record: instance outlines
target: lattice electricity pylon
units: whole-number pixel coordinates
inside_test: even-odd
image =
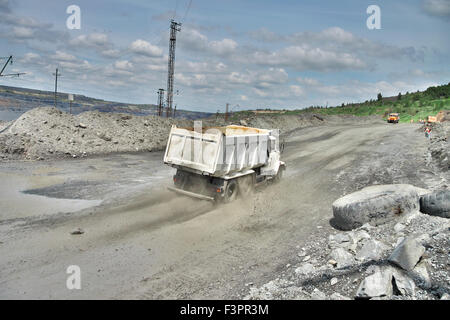
[[[171,29],[170,36],[169,48],[168,69],[167,92],[166,112],[166,116],[168,117],[172,114],[173,94],[174,73],[175,63],[175,59],[176,37],[176,33],[181,31],[181,23],[178,23],[171,19],[170,31]]]
[[[7,59],[6,63],[5,63],[0,72],[0,77],[10,77],[15,76],[20,77],[18,76],[23,75],[27,73],[19,73],[7,74],[3,74],[3,73],[6,68],[8,64],[8,63],[12,65],[13,63],[13,56],[8,56],[10,57],[0,57],[0,59]]]
[[[158,116],[162,116],[162,113],[164,101],[164,89],[159,89],[158,92]]]

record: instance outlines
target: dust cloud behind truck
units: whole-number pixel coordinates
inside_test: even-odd
[[[281,150],[278,129],[270,130],[230,125],[232,126],[204,128],[200,126],[195,128],[179,128],[174,125],[171,129],[164,157],[164,163],[177,169],[174,179],[174,187],[168,188],[178,193],[205,200],[231,202],[239,195],[245,196],[250,193],[256,185],[266,182],[275,182],[280,180],[286,164],[280,160]]]

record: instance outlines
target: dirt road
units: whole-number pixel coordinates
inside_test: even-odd
[[[288,168],[281,184],[260,189],[251,198],[216,207],[211,204],[173,195],[164,188],[170,184],[173,170],[161,164],[162,153],[119,155],[81,160],[48,162],[8,162],[0,164],[1,192],[0,215],[0,298],[69,299],[131,298],[136,299],[224,299],[241,298],[248,290],[248,286],[264,284],[274,273],[296,262],[295,252],[316,237],[325,236],[332,230],[329,221],[332,216],[331,203],[340,196],[370,184],[383,183],[410,183],[420,187],[444,183],[445,178],[434,173],[426,154],[426,140],[414,124],[389,125],[379,122],[374,124],[351,124],[302,129],[292,134],[287,141],[284,157]],[[66,285],[66,268],[74,264],[81,268],[82,290],[67,290]],[[75,228],[81,228],[86,232],[81,235],[70,235]]]

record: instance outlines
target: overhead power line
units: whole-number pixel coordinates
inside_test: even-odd
[[[5,64],[3,66],[0,72],[0,77],[10,77],[15,76],[19,77],[21,75],[27,74],[25,73],[21,73],[3,74],[8,64],[13,64],[13,56],[8,56],[10,57],[0,57],[0,59],[5,59],[7,60]]]

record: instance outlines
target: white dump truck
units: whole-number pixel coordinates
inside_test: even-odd
[[[175,186],[168,189],[178,193],[205,200],[231,202],[239,195],[245,196],[251,192],[256,185],[266,182],[276,182],[280,180],[285,169],[285,163],[279,159],[284,146],[280,144],[278,129],[270,130],[231,125],[222,127],[198,128],[181,128],[174,125],[171,129],[164,157],[164,163],[177,169],[176,173],[173,178]]]

